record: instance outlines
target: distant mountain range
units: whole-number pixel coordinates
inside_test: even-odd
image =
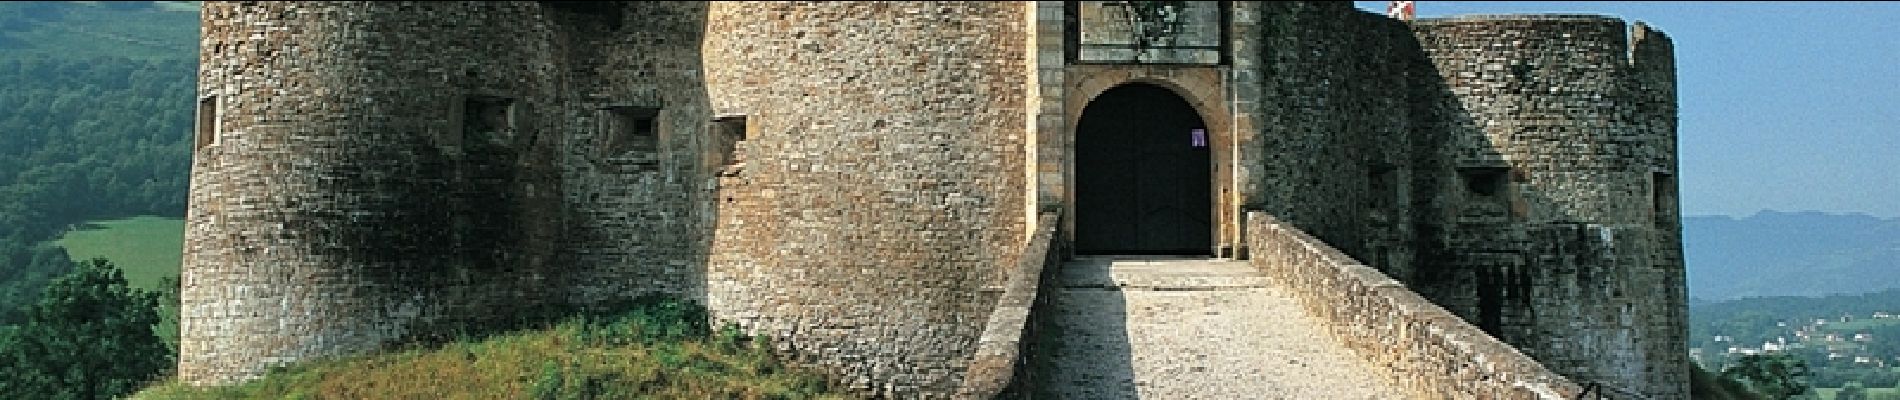
[[[1747,297],[1772,296],[1815,296],[1862,293],[1900,287],[1900,218],[1885,219],[1862,214],[1834,214],[1819,212],[1786,212],[1764,211],[1741,219],[1725,216],[1693,216],[1682,219],[1689,294],[1693,302],[1719,301]]]

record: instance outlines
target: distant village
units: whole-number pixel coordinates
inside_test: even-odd
[[[1706,365],[1718,364],[1726,360],[1748,355],[1812,352],[1812,356],[1800,357],[1811,360],[1824,356],[1829,364],[1853,363],[1866,367],[1881,368],[1900,365],[1900,355],[1886,351],[1894,346],[1876,346],[1877,341],[1892,341],[1899,338],[1876,334],[1876,328],[1900,325],[1900,315],[1888,312],[1876,312],[1862,318],[1847,314],[1837,318],[1818,318],[1799,322],[1794,326],[1785,321],[1775,323],[1781,332],[1759,342],[1750,341],[1746,343],[1737,340],[1733,334],[1717,334],[1709,339],[1719,346],[1690,348],[1691,357],[1697,362]],[[1726,350],[1713,355],[1709,350],[1720,347],[1726,344]]]

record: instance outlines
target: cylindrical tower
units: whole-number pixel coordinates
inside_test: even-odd
[[[713,2],[710,6],[704,54],[709,92],[716,114],[748,114],[744,171],[724,180],[707,286],[708,304],[715,317],[742,324],[843,375],[850,386],[901,397],[950,392],[957,386],[995,299],[984,287],[1001,283],[1006,268],[1023,246],[1024,145],[1028,4],[1006,2]]]
[[[1447,229],[1431,240],[1438,249],[1418,274],[1420,292],[1555,369],[1582,382],[1598,382],[1634,390],[1656,398],[1687,397],[1684,303],[1681,296],[1662,295],[1679,291],[1682,280],[1681,258],[1664,256],[1677,248],[1673,186],[1673,70],[1651,44],[1633,48],[1630,34],[1622,20],[1600,16],[1544,15],[1536,16],[1473,16],[1415,21],[1418,38],[1442,78],[1437,110],[1446,138],[1442,156],[1448,159],[1447,184],[1439,188],[1438,222]],[[1655,31],[1639,30],[1646,37],[1666,43]]]
[[[552,246],[532,239],[558,227],[557,195],[547,162],[553,141],[542,135],[552,118],[539,118],[556,90],[545,17],[534,3],[278,2],[207,2],[203,5],[199,113],[182,275],[180,376],[195,384],[231,382],[257,376],[272,364],[373,349],[397,340],[433,335],[447,322],[508,316],[552,296],[542,293]]]

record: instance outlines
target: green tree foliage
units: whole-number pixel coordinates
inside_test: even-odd
[[[69,270],[72,264],[63,249],[45,244],[34,244],[17,236],[0,237],[0,325],[14,324],[25,321],[27,309],[39,296],[39,290],[48,282]]]
[[[160,321],[157,309],[160,295],[129,287],[120,270],[105,260],[97,259],[77,264],[72,272],[52,282],[29,312],[27,323],[0,331],[0,392],[15,398],[53,399],[95,399],[116,397],[131,393],[155,378],[173,363],[172,353],[151,328]]]
[[[1750,392],[1744,383],[1712,373],[1696,364],[1692,363],[1690,379],[1692,398],[1696,400],[1754,400],[1758,398]]]
[[[1834,398],[1836,400],[1870,400],[1869,395],[1865,387],[1858,382],[1850,382],[1844,386],[1841,390],[1837,392]]]
[[[189,132],[195,97],[197,28],[195,12],[162,12],[148,3],[0,2],[0,186],[0,398],[100,398],[122,394],[171,364],[171,352],[153,339],[155,295],[126,289],[121,272],[102,262],[72,263],[64,250],[48,243],[61,233],[87,221],[138,215],[183,216],[189,168]]]
[[[1747,355],[1736,361],[1734,365],[1723,371],[1720,376],[1726,379],[1732,379],[1746,383],[1754,392],[1766,396],[1770,399],[1785,400],[1809,391],[1810,387],[1807,381],[1810,371],[1804,362],[1797,358],[1781,355]]]
[[[17,308],[34,302],[41,288],[71,267],[62,250],[42,244],[70,227],[91,220],[140,215],[182,216],[189,173],[189,139],[196,67],[191,59],[141,61],[122,58],[66,59],[0,59],[0,114],[0,324],[20,323],[25,313]]]

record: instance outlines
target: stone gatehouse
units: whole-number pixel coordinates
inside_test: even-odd
[[[185,246],[180,374],[191,383],[231,382],[256,377],[270,365],[362,350],[547,304],[590,304],[660,292],[700,301],[718,318],[779,339],[789,353],[838,373],[859,390],[902,396],[941,394],[958,383],[1001,286],[1048,210],[1059,215],[1054,239],[1072,252],[1249,258],[1243,213],[1260,211],[1313,235],[1568,377],[1620,385],[1658,398],[1687,397],[1686,305],[1676,188],[1676,94],[1672,42],[1646,25],[1592,15],[1509,15],[1399,21],[1334,3],[1022,1],[1014,2],[204,2],[196,148]]]

